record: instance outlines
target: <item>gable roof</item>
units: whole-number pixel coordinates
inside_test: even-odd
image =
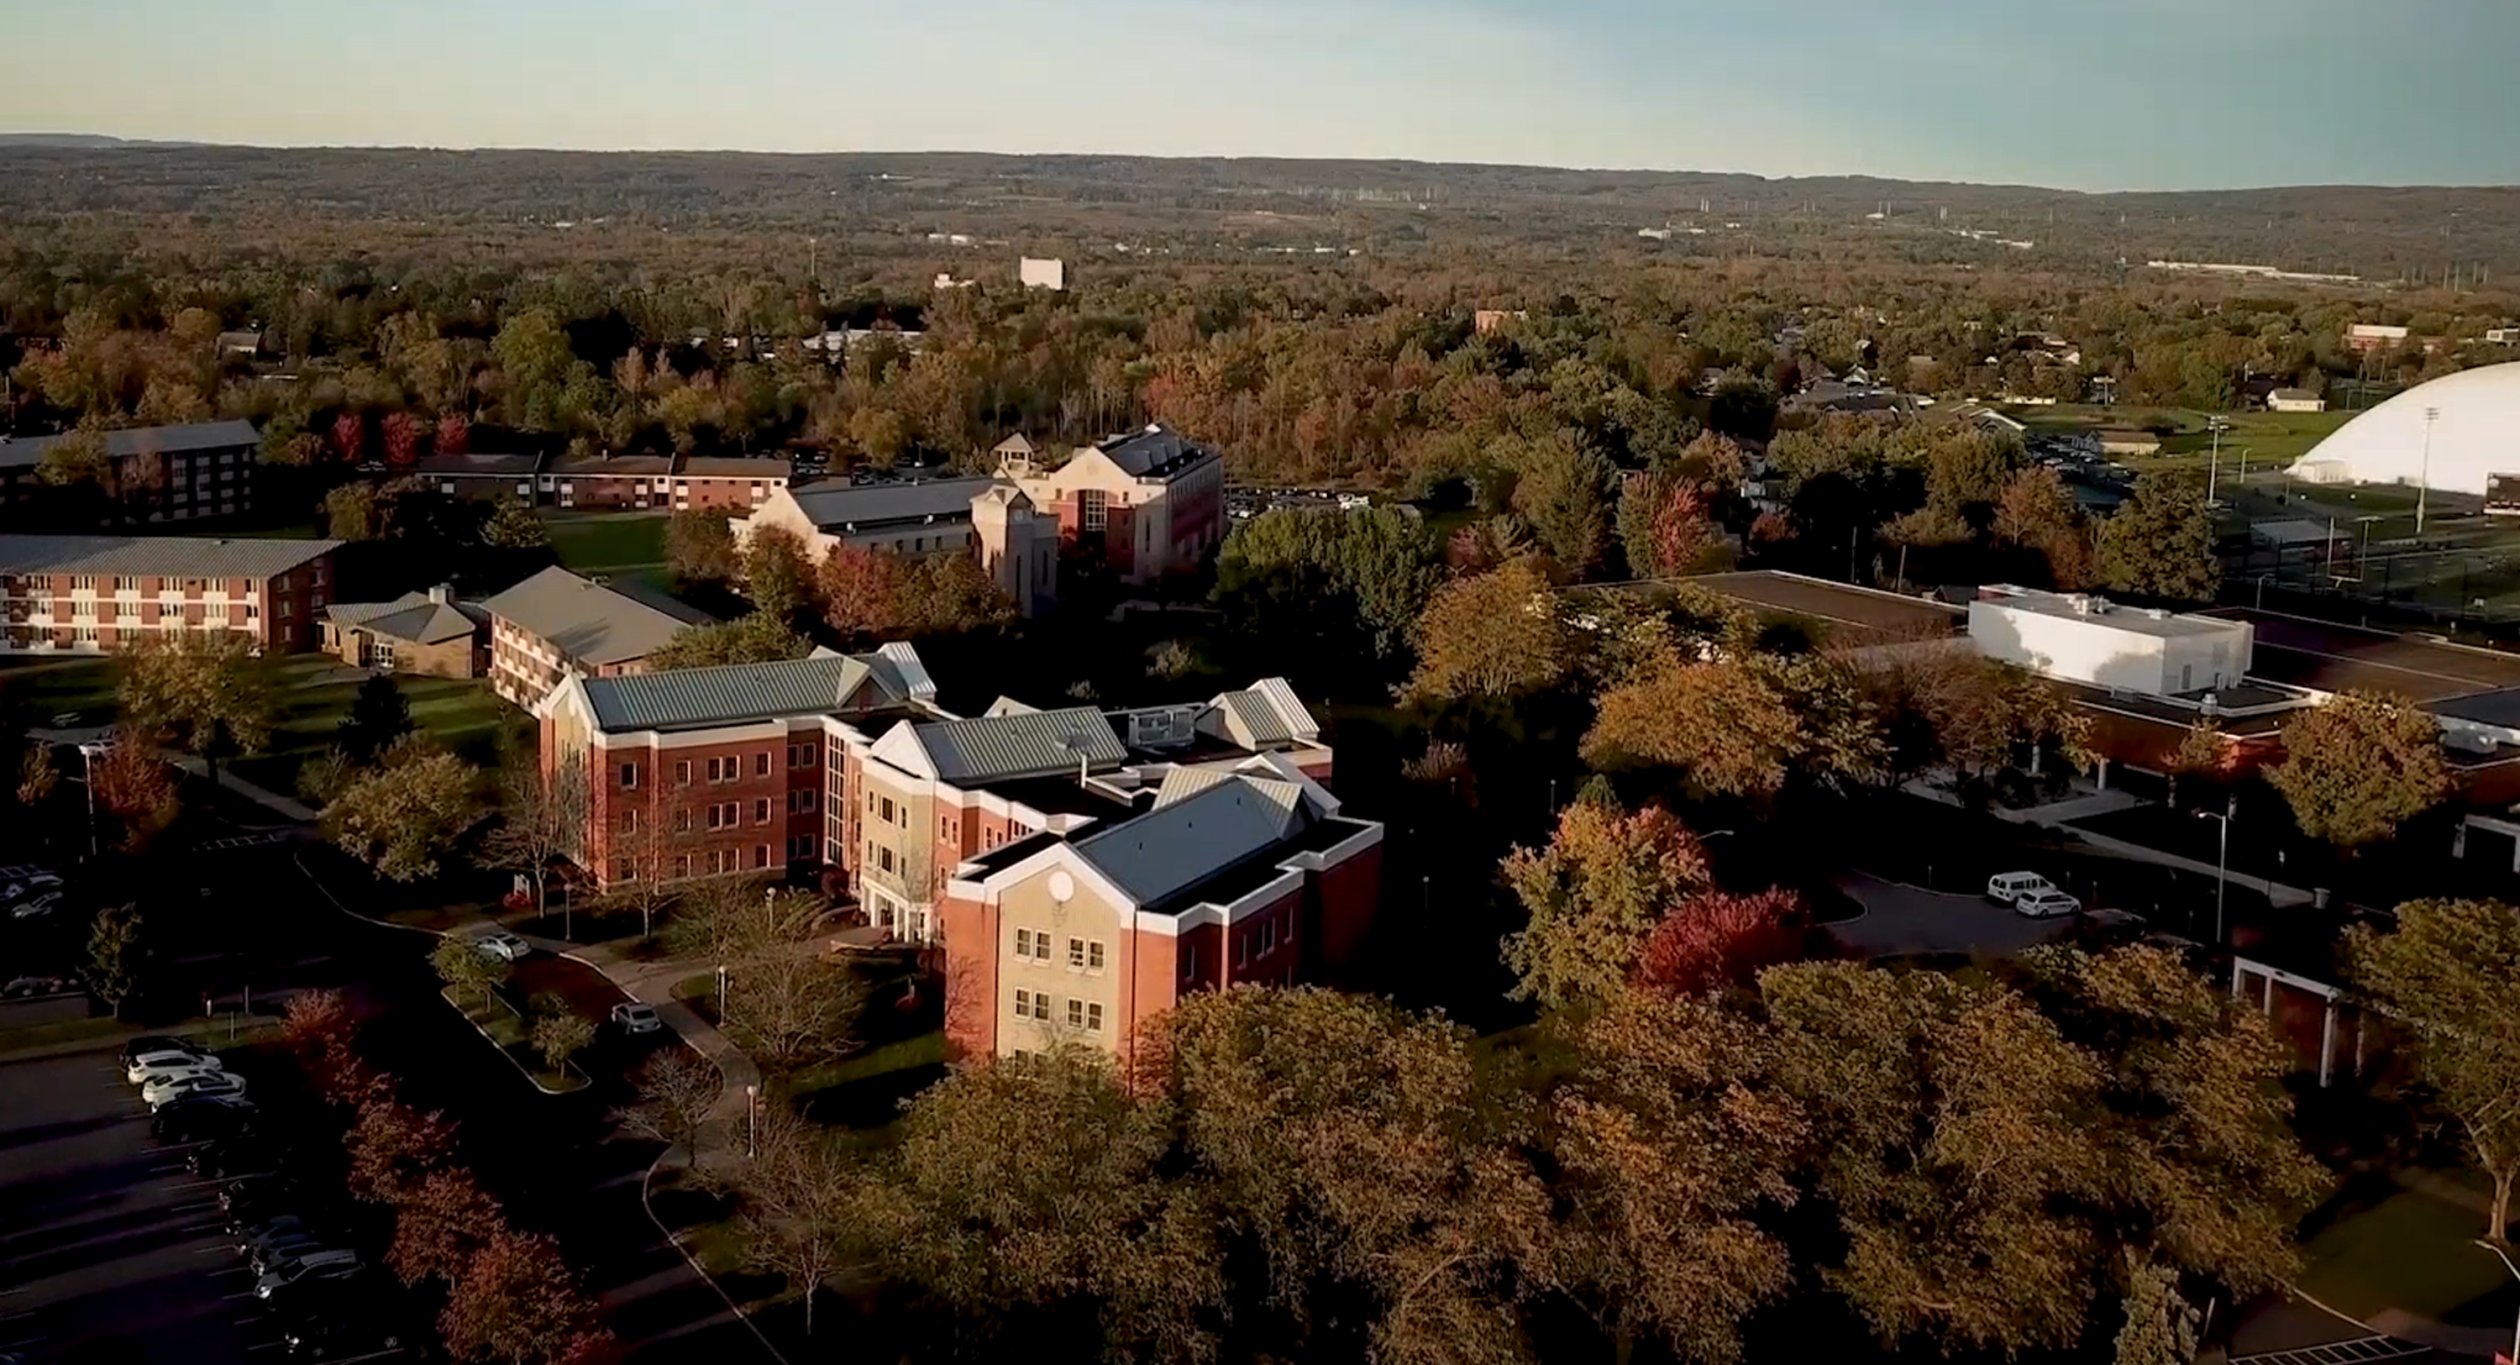
[[[1304,826],[1307,817],[1294,784],[1235,776],[1158,805],[1149,812],[1070,842],[1075,852],[1143,907],[1164,900],[1256,855],[1270,851]]]
[[[468,452],[457,454],[434,454],[412,465],[414,473],[447,477],[498,477],[531,476],[543,466],[546,456],[539,453],[491,453]]]
[[[113,458],[127,458],[146,453],[176,453],[258,446],[261,436],[250,421],[225,421],[117,430],[104,433],[107,452]],[[0,467],[30,467],[40,463],[45,453],[72,434],[65,434],[0,440]]]
[[[1243,748],[1256,750],[1317,741],[1321,730],[1285,679],[1273,677],[1261,680],[1248,689],[1223,693],[1214,699],[1209,717],[1203,718],[1202,728],[1219,734]]]
[[[555,566],[543,570],[480,604],[487,610],[548,641],[563,655],[596,666],[633,661],[655,651],[687,626],[713,623],[711,617],[685,606],[617,591]]]
[[[486,615],[479,607],[437,600],[426,592],[413,592],[387,603],[335,604],[326,609],[328,618],[335,623],[418,644],[432,644],[472,635],[478,628],[477,612]]]
[[[1097,444],[1096,449],[1126,473],[1137,478],[1164,478],[1218,454],[1215,448],[1194,442],[1158,422],[1139,431],[1111,437]]]
[[[190,578],[272,578],[338,549],[341,541],[279,538],[221,538],[90,535],[0,535],[0,572]]]
[[[805,516],[821,531],[853,526],[860,530],[887,525],[969,520],[972,500],[998,482],[987,477],[975,477],[899,483],[862,484],[812,484],[789,492]]]
[[[978,718],[909,723],[896,727],[874,747],[874,755],[905,770],[960,785],[1069,774],[1095,767],[1113,767],[1125,762],[1130,754],[1099,709],[1086,705],[1047,711],[1000,711]]]
[[[866,661],[845,655],[797,660],[673,670],[584,680],[583,685],[598,724],[606,730],[683,728],[841,711],[874,674]]]

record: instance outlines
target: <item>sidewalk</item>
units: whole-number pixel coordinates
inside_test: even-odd
[[[231,768],[219,772],[215,785],[240,795],[291,821],[311,825],[319,819],[316,812],[297,800],[270,791],[235,774]],[[58,729],[31,727],[27,732],[30,739],[37,742],[62,745],[80,745],[105,742],[114,732],[109,728]],[[209,778],[209,765],[198,757],[172,750],[162,750],[160,756],[166,762],[195,777]]]
[[[2215,864],[2101,834],[2070,822],[2143,805],[2142,800],[2122,792],[2092,790],[2041,806],[2024,809],[1992,808],[1988,813],[2009,823],[2032,826],[2064,834],[2113,856],[2194,874],[2210,879],[2226,875]],[[2311,904],[2315,898],[2311,891],[2238,872],[2227,873],[2230,884],[2258,891],[2276,908]],[[1906,793],[1956,808],[1964,804],[1952,793],[1917,777],[1903,786]]]

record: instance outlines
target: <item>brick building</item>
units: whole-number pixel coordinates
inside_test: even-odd
[[[351,666],[419,676],[462,679],[481,677],[489,668],[489,614],[483,607],[458,600],[449,586],[439,586],[382,603],[340,603],[326,609],[321,648]]]
[[[333,586],[332,555],[341,542],[326,540],[82,536],[0,536],[0,597],[6,604],[6,652],[102,653],[156,634],[230,632],[246,635],[267,653],[311,649]]]
[[[1025,616],[1037,614],[1056,600],[1057,528],[1016,485],[1003,479],[959,478],[863,484],[830,483],[772,489],[750,515],[731,523],[739,549],[761,528],[775,528],[796,536],[816,563],[842,545],[912,558],[971,553]]]
[[[671,599],[637,589],[599,584],[556,566],[544,570],[481,603],[490,620],[489,676],[498,695],[520,706],[533,707],[572,673],[602,677],[642,671],[645,658],[689,626],[711,624],[712,618]]]
[[[738,513],[764,504],[773,492],[788,487],[793,473],[787,460],[768,458],[640,455],[563,457],[547,461],[536,476],[539,492],[555,506],[565,509],[637,510],[721,510]]]
[[[1282,776],[1257,758],[1230,772],[1174,769],[1140,811],[1084,826],[1041,831],[972,858],[956,870],[942,905],[949,1050],[957,1056],[1011,1055],[1079,1042],[1131,1057],[1141,1025],[1192,992],[1250,983],[1281,985],[1333,978],[1351,961],[1376,913],[1380,888],[1380,825],[1341,816],[1337,800],[1307,778]]]
[[[1002,472],[1017,483],[1035,506],[1056,519],[1062,543],[1101,557],[1127,583],[1146,584],[1172,574],[1195,571],[1222,539],[1224,468],[1222,453],[1157,424],[1077,450],[1054,469],[1038,464],[1033,447],[1019,436],[997,447]]]
[[[173,522],[233,516],[252,511],[255,476],[259,465],[260,434],[249,421],[224,421],[106,432],[106,453],[113,466],[112,486],[125,491],[126,503],[149,522]],[[68,436],[0,437],[0,485],[11,503],[33,495],[43,458]]]

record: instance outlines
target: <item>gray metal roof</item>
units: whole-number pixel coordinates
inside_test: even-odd
[[[1113,437],[1099,443],[1096,448],[1128,474],[1137,478],[1164,477],[1215,454],[1214,448],[1192,441],[1158,423],[1140,431]]]
[[[1099,709],[1088,706],[1044,711],[1015,712],[978,718],[924,723],[914,726],[914,735],[942,781],[964,784],[1074,773],[1083,768],[1115,766],[1128,761],[1128,750]]]
[[[500,477],[529,476],[540,470],[546,456],[535,453],[486,453],[468,452],[461,454],[439,454],[419,461],[413,467],[415,473],[455,477]]]
[[[892,702],[892,688],[866,658],[829,656],[798,660],[674,670],[585,680],[583,685],[599,726],[607,730],[671,729],[840,712],[867,681],[875,680]]]
[[[335,604],[326,610],[331,622],[417,643],[431,644],[472,634],[480,624],[474,615],[480,608],[439,601],[426,592],[413,592],[387,603]]]
[[[1300,794],[1293,784],[1237,776],[1174,799],[1141,815],[1074,842],[1073,849],[1141,905],[1156,902],[1280,843],[1303,825]]]
[[[793,472],[789,460],[764,457],[692,456],[681,459],[679,472],[684,475],[698,477],[786,478]]]
[[[556,566],[544,570],[482,603],[488,611],[547,641],[562,655],[594,666],[637,660],[661,647],[687,626],[713,623],[708,615],[686,607],[678,613],[593,582]]]
[[[972,499],[996,484],[994,479],[976,477],[918,482],[857,485],[815,484],[790,490],[799,507],[817,528],[827,531],[847,525],[865,528],[932,521],[956,522],[970,519]]]
[[[0,535],[0,572],[191,578],[273,578],[337,549],[343,543],[336,540],[79,535]]]
[[[109,431],[104,435],[109,456],[125,458],[146,453],[177,453],[259,446],[260,434],[249,421],[225,421]],[[29,467],[39,464],[45,453],[66,438],[62,435],[13,438],[0,442],[0,467]]]

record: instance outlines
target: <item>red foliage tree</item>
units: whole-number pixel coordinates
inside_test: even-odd
[[[366,433],[365,419],[361,414],[345,411],[337,416],[331,427],[332,446],[338,457],[345,463],[356,464],[363,458]]]
[[[123,826],[122,849],[137,852],[172,824],[180,811],[179,792],[167,766],[151,747],[118,734],[101,756],[91,761],[90,776],[95,801]]]
[[[594,1306],[579,1289],[551,1238],[500,1228],[487,1238],[471,1257],[459,1279],[452,1284],[439,1326],[449,1353],[457,1360],[525,1365],[576,1365],[601,1357],[605,1341],[595,1323]]]
[[[456,1125],[439,1112],[423,1113],[388,1096],[376,1095],[362,1105],[344,1140],[349,1158],[346,1183],[353,1196],[369,1202],[399,1204],[406,1200],[428,1174],[452,1163]]]
[[[392,1242],[387,1252],[387,1263],[407,1285],[434,1278],[452,1284],[466,1274],[476,1254],[505,1228],[499,1203],[482,1189],[467,1170],[449,1169],[431,1172],[422,1178],[398,1207]]]
[[[316,990],[299,993],[290,1000],[283,1022],[283,1043],[296,1055],[316,1091],[329,1102],[341,1105],[356,1104],[373,1092],[379,1077],[354,1050],[355,1023],[339,991]]]
[[[394,412],[385,417],[381,425],[384,458],[389,466],[398,469],[406,468],[417,461],[422,434],[420,422],[408,413]]]
[[[1686,573],[1695,568],[1715,542],[1719,533],[1709,515],[1706,496],[1693,484],[1676,483],[1665,492],[1654,512],[1650,526],[1654,574],[1666,576]]]
[[[1676,995],[1691,994],[1730,985],[1747,985],[1762,968],[1800,959],[1805,935],[1805,913],[1797,895],[1787,890],[1773,889],[1748,896],[1709,890],[1683,898],[1655,925],[1638,957],[1635,978],[1641,987]]]
[[[449,413],[440,417],[436,425],[434,448],[435,453],[443,455],[458,455],[470,453],[470,420],[461,414]]]
[[[835,631],[850,636],[891,634],[902,622],[903,565],[898,556],[882,551],[843,545],[835,547],[825,558],[819,574],[826,619]]]

